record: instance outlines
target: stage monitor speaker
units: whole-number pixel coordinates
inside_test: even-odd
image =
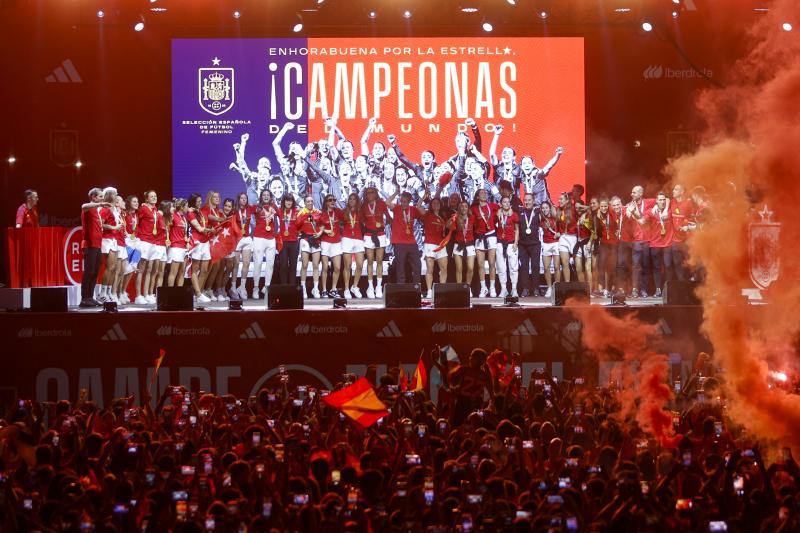
[[[470,308],[471,293],[470,286],[464,283],[433,283],[434,308]]]
[[[165,286],[157,287],[156,292],[157,305],[156,309],[159,311],[190,311],[194,309],[192,287],[188,285],[169,287]]]
[[[384,304],[385,308],[421,308],[421,285],[418,283],[391,283],[384,286]]]
[[[267,295],[267,307],[271,310],[281,310],[304,309],[304,300],[302,288],[299,284],[273,284],[268,286]]]
[[[700,300],[695,292],[699,284],[694,281],[667,280],[663,294],[663,305],[701,305]]]
[[[586,282],[572,281],[570,282],[555,282],[552,293],[552,304],[555,306],[564,306],[567,300],[571,299],[577,303],[584,304],[589,304],[590,300],[589,289],[589,284]]]
[[[36,312],[67,312],[68,308],[68,289],[65,287],[39,287],[37,288],[31,288],[30,297],[30,310]]]

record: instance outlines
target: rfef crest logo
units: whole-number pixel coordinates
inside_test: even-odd
[[[221,60],[216,56],[212,61],[213,67],[209,68],[198,68],[198,98],[201,108],[205,111],[213,115],[220,115],[226,112],[232,108],[235,100],[234,85],[234,69],[219,67]]]

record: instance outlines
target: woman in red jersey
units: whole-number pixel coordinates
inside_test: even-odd
[[[252,244],[253,216],[255,212],[255,207],[249,204],[248,196],[246,192],[240,192],[237,197],[237,203],[235,213],[236,220],[241,230],[242,234],[236,248],[235,254],[232,286],[242,300],[248,299],[248,295],[246,287],[246,282],[249,274],[252,256]],[[236,286],[236,275],[240,272],[239,282]]]
[[[321,220],[321,212],[314,208],[313,197],[309,195],[304,198],[305,205],[298,215],[298,221],[301,257],[301,269],[300,274],[304,297],[309,298],[306,283],[307,271],[309,260],[312,262],[313,280],[311,295],[315,298],[319,298],[320,294],[318,289],[320,254],[320,238],[324,230]]]
[[[323,233],[320,239],[320,244],[322,263],[322,274],[321,281],[322,297],[338,297],[337,286],[341,268],[341,259],[342,251],[341,246],[342,234],[343,212],[336,207],[336,197],[330,194],[325,197],[320,220],[323,228]],[[327,276],[330,263],[333,263],[330,291],[326,290],[327,284]]]
[[[377,187],[367,187],[364,192],[364,202],[361,209],[362,224],[364,235],[364,242],[367,265],[367,298],[382,298],[383,264],[385,249],[389,243],[385,232],[386,224],[386,218],[389,212],[385,202],[379,198]],[[375,276],[375,286],[373,289],[373,271]]]
[[[131,302],[124,291],[123,282],[126,274],[128,263],[128,254],[126,244],[126,221],[125,202],[123,198],[118,194],[115,201],[116,219],[119,223],[118,228],[114,234],[117,242],[117,262],[111,292],[113,300],[120,304],[127,304]]]
[[[125,242],[128,256],[127,263],[122,282],[122,292],[127,300],[125,303],[130,303],[127,293],[132,275],[137,271],[141,254],[138,244],[139,240],[137,236],[139,199],[134,195],[129,195],[125,200],[125,208],[123,212],[125,224]],[[140,295],[137,291],[136,297]]]
[[[497,292],[495,287],[496,275],[496,245],[497,241],[496,234],[496,215],[499,208],[498,204],[488,201],[488,192],[482,188],[476,192],[471,211],[475,218],[475,244],[477,268],[481,290],[478,297],[497,297]],[[489,263],[489,287],[487,288],[486,282],[485,261]]]
[[[276,241],[276,226],[280,221],[276,215],[277,211],[272,194],[269,189],[265,189],[260,194],[259,202],[255,211],[255,227],[253,233],[253,286],[252,297],[256,300],[266,294],[269,285],[271,284],[277,248]],[[264,288],[259,290],[262,266],[264,264]]]
[[[115,188],[109,187],[103,190],[103,201],[110,206],[100,209],[100,214],[102,231],[101,252],[105,266],[105,270],[103,274],[98,299],[100,303],[116,301],[116,297],[112,292],[113,283],[116,275],[118,246],[117,241],[117,232],[122,226],[121,218],[116,208],[117,192]]]
[[[358,286],[362,272],[365,254],[364,238],[362,227],[361,202],[357,193],[351,193],[348,197],[346,206],[343,212],[344,222],[342,233],[343,270],[344,292],[344,298],[361,298],[362,296]],[[354,257],[355,259],[355,268],[352,286],[350,285],[351,273]]]
[[[225,219],[220,206],[220,196],[218,191],[210,190],[206,196],[206,203],[202,208],[204,216],[208,222],[208,227],[213,230],[219,226]],[[219,291],[216,287],[216,283],[221,269],[225,269],[223,261],[209,264],[209,272],[204,287],[204,294],[208,297],[210,301],[226,301],[228,298],[223,291]],[[210,248],[209,250],[209,260],[210,258]]]
[[[139,268],[136,282],[137,296],[135,300],[135,304],[156,304],[155,296],[151,294],[150,289],[152,284],[151,280],[157,270],[158,252],[155,245],[155,240],[157,233],[157,220],[158,216],[157,195],[154,190],[147,190],[143,196],[143,201],[137,210],[138,222],[137,230],[138,248],[140,252]]]
[[[450,222],[450,228],[455,230],[455,244],[453,252],[453,256],[455,265],[455,275],[457,283],[466,283],[471,286],[476,255],[474,231],[475,223],[475,216],[471,213],[470,204],[463,199],[459,204],[454,215]]]
[[[217,296],[217,301],[225,301],[230,300],[227,289],[228,282],[235,271],[236,255],[235,249],[219,261],[221,265],[218,271],[214,287],[214,292]],[[231,198],[225,198],[222,204],[221,212],[224,220],[227,220],[234,216],[234,200]],[[232,283],[233,289],[235,281],[235,274]]]
[[[511,196],[504,196],[501,200],[500,208],[497,213],[496,227],[497,235],[497,272],[501,286],[500,297],[504,298],[508,295],[518,297],[517,288],[519,264],[519,215],[511,209]]]
[[[560,195],[559,200],[559,209],[557,214],[558,230],[560,234],[559,241],[559,251],[562,279],[567,282],[571,281],[570,259],[574,257],[578,236],[578,214],[571,195],[565,192]]]
[[[208,221],[202,209],[202,198],[200,194],[194,193],[189,197],[187,220],[190,225],[192,246],[191,257],[192,261],[191,270],[191,279],[196,299],[200,303],[207,303],[212,300],[202,291],[209,273],[208,266],[210,257],[209,235],[214,232],[208,225]]]
[[[540,205],[540,227],[542,230],[542,256],[543,266],[547,288],[545,297],[550,298],[552,294],[553,281],[553,275],[551,269],[555,272],[555,281],[560,281],[560,269],[559,240],[561,236],[554,210],[550,202],[545,200]]]
[[[437,264],[439,268],[439,283],[447,283],[447,267],[448,263],[447,248],[442,243],[447,232],[445,214],[442,208],[442,203],[440,197],[435,197],[430,202],[429,208],[423,218],[424,234],[424,252],[426,263],[426,273],[427,297],[432,299],[433,295],[432,287],[434,278],[434,269]],[[437,250],[441,245],[441,249]]]
[[[165,200],[160,202],[157,217],[155,244],[157,258],[150,262],[154,264],[152,269],[150,294],[155,295],[157,287],[163,286],[165,272],[167,261],[167,248],[169,244],[168,225],[172,221],[173,207],[172,201]]]
[[[187,205],[187,201],[182,198],[177,198],[174,203],[174,209],[169,227],[169,242],[168,257],[169,271],[167,279],[167,286],[171,287],[176,286],[183,286],[185,273],[185,261],[189,242],[188,221],[186,217]]]
[[[38,199],[39,199],[37,191],[29,189],[24,192],[25,202],[19,206],[16,214],[15,227],[17,228],[30,227],[39,227]]]
[[[619,222],[622,213],[621,200],[616,196],[618,211],[611,210],[609,198],[602,197],[599,201],[599,209],[596,215],[595,227],[599,238],[597,267],[596,269],[597,287],[603,297],[609,297],[614,285],[614,274],[617,261]]]
[[[285,193],[281,199],[277,215],[280,220],[280,228],[282,240],[282,247],[278,255],[278,267],[280,282],[283,284],[296,284],[296,275],[299,250],[300,245],[298,241],[299,231],[298,221],[300,209],[296,206],[295,197],[292,193]]]

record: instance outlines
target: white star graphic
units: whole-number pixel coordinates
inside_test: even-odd
[[[212,238],[212,245],[216,245],[219,241],[219,237],[216,237],[216,236]]]
[[[511,48],[507,46],[507,47],[503,49],[505,55],[510,55],[512,50]]]
[[[222,233],[222,234],[224,237],[228,237],[230,235],[230,231],[229,228],[223,228]]]
[[[213,66],[219,66],[221,60],[217,57],[215,57],[212,61]]]

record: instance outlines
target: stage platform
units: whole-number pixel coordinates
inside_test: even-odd
[[[304,310],[265,310],[263,302],[247,301],[244,311],[230,311],[224,302],[210,304],[202,311],[162,312],[125,305],[116,313],[88,310],[54,313],[0,312],[0,333],[4,342],[6,364],[0,380],[0,402],[6,405],[20,397],[42,400],[75,399],[83,388],[97,401],[139,392],[151,379],[153,362],[162,348],[167,353],[157,379],[156,390],[178,382],[194,390],[250,396],[266,385],[274,385],[280,364],[291,373],[292,384],[307,384],[323,389],[333,387],[345,373],[364,374],[371,364],[379,377],[388,367],[402,363],[411,374],[422,351],[429,352],[435,345],[451,345],[464,362],[473,347],[500,348],[521,353],[523,361],[523,375],[526,381],[535,367],[545,367],[561,379],[584,375],[590,382],[605,382],[613,364],[599,365],[581,349],[582,323],[569,308],[551,306],[542,298],[523,299],[519,307],[502,307],[502,299],[473,299],[472,309],[383,309],[381,300],[351,300],[348,310],[332,309],[332,300],[309,300]],[[654,305],[657,300],[633,300],[628,307],[603,307],[604,300],[593,299],[589,316],[606,312],[617,314],[635,313],[643,321],[657,325],[663,337],[662,348],[671,358],[675,380],[686,374],[697,352],[711,348],[699,332],[703,308]],[[441,378],[435,370],[431,372],[431,395],[435,398]],[[742,312],[754,313],[759,308],[747,306]]]

